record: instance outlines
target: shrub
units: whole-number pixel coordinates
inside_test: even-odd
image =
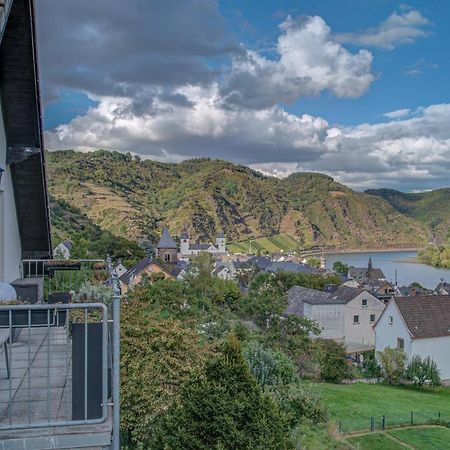
[[[80,303],[104,303],[108,305],[112,302],[113,295],[113,291],[111,287],[103,284],[97,284],[87,281],[80,287],[79,291],[72,296],[72,301]]]
[[[350,377],[351,369],[345,358],[346,354],[343,344],[338,343],[330,339],[327,339],[319,341],[318,353],[318,357],[320,364],[320,375],[323,380],[335,383],[339,383],[344,379]]]
[[[386,347],[382,352],[378,352],[378,354],[382,370],[384,381],[389,384],[397,384],[403,376],[405,372],[405,366],[407,357],[403,350],[396,348]]]
[[[314,424],[325,422],[328,420],[328,411],[318,395],[298,384],[292,383],[288,385],[280,385],[273,387],[270,391],[277,402],[281,409],[286,415],[292,428],[296,426],[304,419]]]
[[[253,375],[261,386],[291,383],[295,378],[295,367],[291,360],[282,353],[280,352],[266,349],[259,343],[254,341],[247,344],[243,350],[243,354],[248,364]]]
[[[375,357],[375,352],[373,351],[363,352],[363,356],[362,371],[363,375],[368,378],[381,378],[382,374],[382,368],[378,363]]]
[[[420,388],[425,385],[429,385],[433,387],[441,386],[439,371],[435,362],[429,357],[423,359],[418,355],[414,355],[406,370],[405,376],[409,380],[413,381],[414,385]]]
[[[229,449],[280,450],[293,448],[289,434],[288,421],[271,396],[264,393],[253,377],[243,357],[238,339],[232,336],[219,354],[208,362],[204,370],[182,388],[180,401],[173,405],[167,413],[162,416],[150,448],[157,450],[174,449],[219,450]]]

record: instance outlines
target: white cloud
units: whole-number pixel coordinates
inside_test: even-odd
[[[360,46],[367,46],[388,49],[392,49],[401,45],[414,43],[417,39],[425,37],[429,35],[423,28],[431,23],[418,10],[411,10],[401,13],[395,12],[377,26],[357,32],[345,33],[340,33],[336,35],[336,39],[340,42],[354,44]]]
[[[291,103],[306,95],[316,95],[325,90],[338,97],[358,97],[365,93],[375,78],[371,71],[372,55],[366,50],[360,50],[353,54],[334,40],[330,28],[321,17],[315,16],[300,20],[289,17],[279,26],[283,33],[279,36],[276,48],[278,59],[268,59],[253,51],[247,50],[245,54],[234,58],[231,69],[221,89],[221,94],[228,106],[237,106],[257,109],[272,106],[280,102]]]
[[[396,119],[404,117],[410,114],[410,109],[404,108],[406,109],[400,109],[388,112],[383,114],[383,116],[388,118],[391,119]]]

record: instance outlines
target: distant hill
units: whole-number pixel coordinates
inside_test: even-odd
[[[162,163],[138,158],[131,155],[103,150],[90,153],[82,153],[69,150],[47,153],[49,191],[54,198],[78,210],[103,230],[134,240],[157,237],[163,224],[168,224],[173,234],[177,236],[183,227],[188,226],[193,238],[213,239],[218,229],[223,229],[229,241],[237,242],[280,235],[283,245],[291,245],[293,240],[304,246],[320,244],[335,245],[402,244],[425,243],[429,234],[428,224],[406,216],[380,196],[356,192],[325,175],[313,173],[296,173],[284,179],[268,177],[247,167],[220,160],[197,159],[176,163]],[[70,224],[62,219],[57,209],[52,216],[61,231]]]
[[[435,239],[440,242],[443,242],[450,238],[450,188],[445,188],[419,193],[404,193],[396,190],[386,189],[374,189],[365,191],[368,194],[378,196],[386,200],[394,208],[401,213],[416,220],[421,222],[429,227]]]

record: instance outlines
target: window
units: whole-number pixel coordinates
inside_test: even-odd
[[[393,317],[391,316],[389,316],[389,324],[392,325],[393,323]]]
[[[359,315],[354,315],[353,318],[353,323],[355,324],[359,324]]]
[[[375,322],[375,314],[371,314],[370,317],[370,321],[371,323]]]
[[[168,253],[167,252],[164,256],[165,263],[166,262],[170,262],[170,254]]]
[[[362,299],[362,306],[367,306],[367,299]]]
[[[397,338],[397,347],[398,349],[402,349],[403,351],[404,347],[404,339],[401,338]]]

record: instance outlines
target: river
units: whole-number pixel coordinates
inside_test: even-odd
[[[411,284],[413,282],[418,282],[425,287],[434,289],[443,277],[448,283],[450,280],[450,269],[440,269],[428,265],[422,264],[417,261],[417,251],[395,251],[379,252],[375,251],[373,252],[343,253],[337,254],[329,254],[325,255],[326,261],[326,267],[330,269],[335,261],[340,261],[350,266],[359,267],[366,267],[370,256],[371,256],[374,268],[380,268],[384,273],[388,281],[395,281],[395,272],[397,269],[397,280],[399,286]]]

